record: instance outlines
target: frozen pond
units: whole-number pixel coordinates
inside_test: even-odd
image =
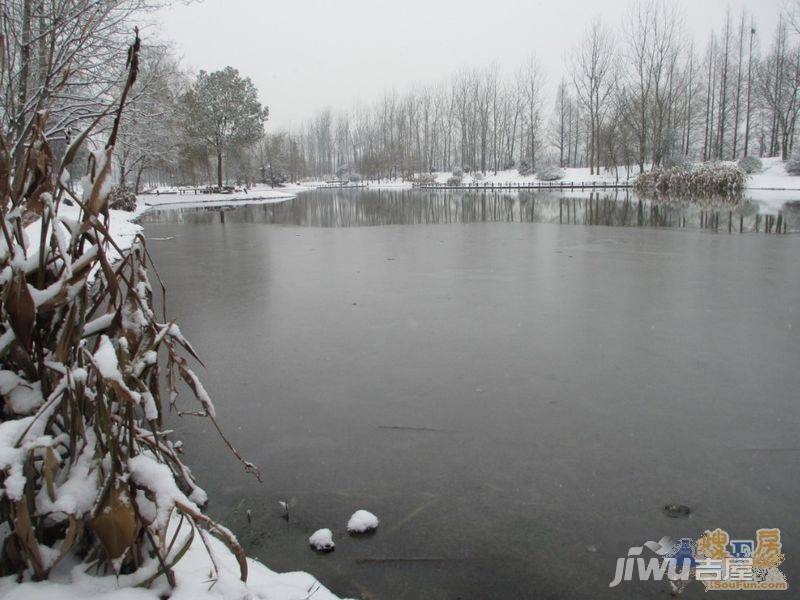
[[[209,368],[200,375],[215,400],[223,427],[240,451],[263,469],[263,485],[244,474],[203,421],[187,417],[174,423],[187,446],[187,459],[212,499],[209,511],[234,529],[248,552],[277,570],[309,570],[338,595],[369,599],[666,598],[665,583],[642,582],[609,589],[617,558],[646,540],[698,535],[717,526],[745,538],[761,527],[782,527],[790,588],[798,589],[800,466],[800,236],[751,233],[759,210],[746,206],[710,218],[699,209],[657,206],[607,195],[570,199],[568,219],[562,196],[326,191],[309,193],[287,203],[219,211],[190,210],[150,213],[144,221],[149,247],[168,286],[168,307]],[[382,523],[376,535],[356,540],[344,534],[348,517],[360,507],[378,514]],[[307,546],[307,537],[322,526],[332,528],[337,546],[332,555],[316,555]],[[669,519],[661,509],[669,502],[691,506],[689,519]],[[694,583],[683,597],[706,597],[701,585]],[[280,499],[291,503],[289,522],[281,519]]]

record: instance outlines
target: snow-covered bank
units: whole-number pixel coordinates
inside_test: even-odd
[[[800,190],[800,176],[792,175],[786,171],[785,164],[779,157],[762,159],[763,170],[759,173],[748,175],[746,186],[747,190],[796,191]]]
[[[208,536],[219,572],[216,582],[209,580],[213,565],[199,535],[195,537],[189,549],[174,568],[176,587],[172,592],[162,577],[149,589],[138,588],[130,576],[97,576],[84,573],[86,564],[60,564],[51,575],[49,581],[17,583],[15,575],[0,579],[0,596],[5,600],[84,600],[89,597],[95,600],[159,600],[168,594],[171,600],[238,600],[247,598],[269,600],[339,600],[311,575],[301,572],[277,574],[256,560],[247,559],[248,580],[246,584],[239,580],[239,564],[224,544],[212,536]],[[183,545],[179,540],[174,547],[179,548]]]
[[[762,159],[763,169],[760,173],[748,175],[745,190],[767,190],[800,191],[800,176],[794,176],[787,173],[783,161],[778,157]],[[617,169],[603,170],[599,173],[591,174],[588,167],[574,168],[565,168],[563,177],[557,180],[566,184],[591,183],[610,183],[631,181],[635,180],[638,174],[638,168],[634,167],[629,170],[622,166]],[[517,170],[488,171],[484,176],[478,172],[464,173],[462,180],[463,185],[476,184],[517,184],[534,183],[542,181],[534,174],[526,175],[520,175]],[[449,178],[453,176],[453,172],[439,172],[433,173],[436,183],[445,184]],[[734,161],[723,164],[735,165]]]
[[[759,204],[764,214],[777,214],[787,202],[800,201],[800,177],[787,173],[784,162],[778,157],[762,159],[763,170],[759,173],[748,175],[743,191],[745,198]],[[598,174],[590,174],[589,168],[564,168],[564,177],[557,181],[566,185],[586,183],[610,184],[635,180],[638,170],[634,168],[628,172],[623,166],[616,170],[603,170]],[[490,171],[484,176],[478,173],[465,173],[462,178],[462,185],[479,184],[512,185],[536,183],[540,181],[535,174],[523,176],[515,170],[504,170],[496,172]],[[436,183],[445,184],[453,176],[452,172],[433,173]],[[412,187],[410,182],[395,183],[396,187]],[[570,195],[582,194],[580,191],[570,191]],[[382,184],[378,187],[390,187],[390,184]],[[736,164],[732,162],[724,164]]]
[[[137,206],[135,211],[110,210],[110,232],[116,244],[123,250],[130,247],[136,235],[143,230],[142,226],[136,223],[136,219],[149,209],[168,206],[183,207],[223,207],[250,204],[283,202],[295,198],[298,193],[311,188],[300,185],[292,185],[281,188],[257,187],[245,192],[241,191],[230,194],[143,194],[137,195]],[[60,216],[75,220],[80,217],[80,208],[62,203],[59,212]],[[39,238],[40,222],[37,221],[25,229],[31,241]],[[111,258],[117,258],[116,252],[111,252]]]
[[[274,188],[260,185],[246,190],[242,190],[226,194],[218,193],[208,194],[188,192],[180,193],[138,194],[137,199],[148,207],[172,206],[171,205],[184,207],[199,206],[219,206],[258,203],[268,203],[279,202],[294,198],[298,192],[313,189],[308,185],[289,185],[279,188]]]

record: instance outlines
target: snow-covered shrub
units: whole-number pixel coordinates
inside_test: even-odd
[[[544,181],[555,181],[563,179],[565,175],[565,171],[562,168],[555,166],[541,168],[536,175],[539,180]]]
[[[800,175],[800,151],[796,151],[790,158],[786,160],[785,164],[785,168],[787,172],[791,175]]]
[[[458,177],[463,177],[464,175],[464,169],[460,167],[456,167],[453,171],[453,176]]]
[[[759,173],[763,170],[763,165],[761,159],[757,157],[751,156],[745,156],[740,158],[737,164],[738,164],[739,168],[747,174],[754,174]]]
[[[435,174],[431,173],[418,173],[411,179],[412,183],[420,185],[430,185],[436,183],[436,178]]]
[[[0,247],[0,262],[6,267],[0,274],[0,392],[3,401],[0,422],[0,518],[4,524],[0,572],[43,580],[60,561],[88,563],[77,568],[83,578],[85,571],[131,574],[131,581],[147,586],[162,575],[173,584],[172,567],[198,534],[205,542],[211,530],[232,548],[245,581],[248,567],[242,550],[231,533],[201,512],[207,497],[185,465],[163,421],[168,410],[177,410],[179,380],[197,400],[196,415],[206,417],[217,428],[214,405],[188,362],[196,354],[177,326],[155,309],[144,236],[137,235],[128,251],[118,247],[109,230],[111,164],[122,110],[121,102],[105,146],[90,156],[88,174],[82,179],[81,210],[63,211],[66,194],[64,174],[94,126],[74,138],[57,165],[45,137],[47,110],[21,142],[29,151],[28,159],[0,170],[0,187],[5,193],[1,210],[6,236]],[[129,53],[130,74],[123,98],[135,80],[139,45],[138,36]],[[167,535],[167,529],[175,514],[180,514],[180,535]],[[36,227],[36,235],[26,236],[26,225]],[[257,472],[253,465],[242,461],[246,469]],[[17,181],[29,182],[25,187],[11,184]]]
[[[707,195],[718,194],[723,195],[736,193],[743,188],[746,176],[742,170],[735,166],[717,163],[708,163],[696,168],[677,167],[656,169],[640,174],[634,183],[634,187],[637,191],[648,192],[666,192],[678,194],[690,194]]]
[[[137,203],[135,194],[126,187],[115,187],[111,189],[109,200],[109,208],[117,210],[122,210],[130,212],[136,211]]]
[[[520,162],[520,164],[518,170],[519,175],[524,176],[529,176],[531,173],[531,168],[527,161],[524,160]]]
[[[460,175],[453,174],[452,176],[448,178],[447,183],[447,185],[452,186],[460,186],[462,183],[463,179],[464,178]]]
[[[356,173],[352,173],[349,177],[349,182],[354,183],[360,183],[362,179],[360,174]]]
[[[477,171],[472,175],[473,181],[478,182],[483,181],[485,177],[483,173],[481,171]]]

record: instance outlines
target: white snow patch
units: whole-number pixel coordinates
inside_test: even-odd
[[[347,525],[348,532],[355,533],[364,533],[376,529],[379,524],[379,519],[373,514],[365,510],[357,510],[351,517]]]
[[[333,550],[335,546],[331,530],[327,528],[323,528],[312,534],[309,538],[309,543],[315,550],[322,551],[328,551]]]
[[[55,488],[55,500],[51,500],[45,486],[39,490],[36,499],[37,511],[41,514],[49,514],[57,520],[62,520],[61,516],[70,514],[80,519],[91,510],[98,491],[98,484],[97,477],[93,472],[96,462],[94,458],[95,435],[92,429],[86,429],[86,443],[76,461],[71,466],[65,480]]]
[[[98,349],[92,357],[93,361],[103,378],[123,384],[123,379],[118,367],[118,361],[115,350],[108,336],[103,335]]]
[[[133,587],[141,582],[133,575],[119,575],[96,576],[84,572],[85,566],[64,560],[56,566],[48,581],[16,583],[16,576],[0,578],[0,596],[5,600],[76,600],[157,600],[167,596],[173,600],[340,600],[312,576],[303,572],[296,572],[280,574],[272,571],[258,561],[247,558],[248,580],[246,584],[239,580],[239,568],[235,558],[222,541],[212,536],[206,536],[219,568],[219,578],[211,585],[209,574],[213,566],[199,535],[195,535],[193,542],[186,553],[174,568],[176,588],[171,591],[162,576],[148,589]],[[174,547],[181,548],[189,533],[185,524]],[[171,539],[179,519],[173,516],[167,538]],[[156,572],[158,563],[142,565],[142,571]]]
[[[128,465],[133,481],[138,485],[152,491],[155,495],[157,513],[154,520],[158,529],[162,528],[167,524],[176,502],[180,503],[198,512],[199,508],[180,491],[170,470],[166,465],[158,462],[148,454],[141,454],[128,459]]]

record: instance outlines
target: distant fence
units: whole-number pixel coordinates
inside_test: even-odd
[[[613,182],[595,181],[586,182],[566,181],[511,182],[507,183],[485,182],[477,182],[455,185],[444,183],[412,183],[412,187],[416,189],[445,189],[468,190],[487,190],[530,189],[565,190],[604,189],[629,189],[633,185],[630,180]]]
[[[363,183],[358,183],[344,182],[340,183],[336,182],[328,182],[314,186],[316,189],[356,189],[367,188],[369,184]]]

